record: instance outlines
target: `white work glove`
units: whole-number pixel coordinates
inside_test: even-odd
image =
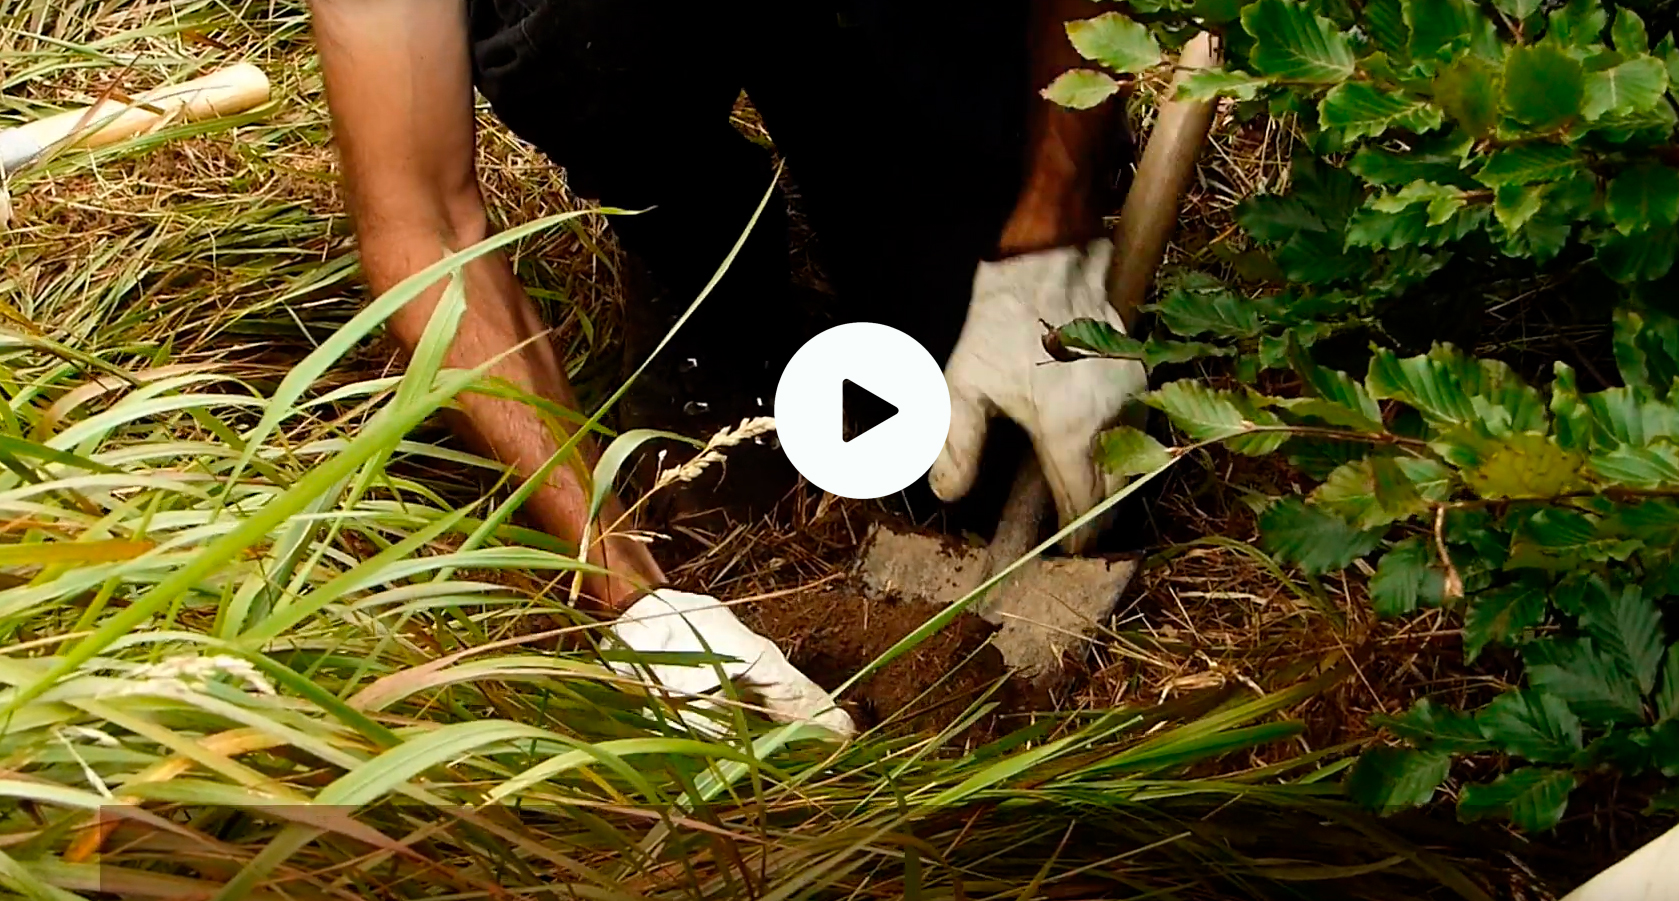
[[[975,481],[989,417],[999,412],[1017,423],[1029,434],[1064,527],[1124,485],[1124,477],[1107,475],[1094,461],[1095,440],[1099,432],[1115,424],[1124,405],[1148,389],[1146,372],[1140,361],[1100,359],[1054,362],[1042,344],[1046,324],[1055,328],[1081,318],[1103,320],[1123,332],[1122,320],[1106,300],[1105,280],[1113,244],[1102,238],[1084,247],[1059,248],[979,264],[964,326],[945,369],[952,407],[948,438],[928,477],[935,493],[948,503],[965,495]],[[1063,547],[1073,554],[1085,549],[1101,523],[1094,522],[1064,539]]]
[[[644,678],[649,671],[662,686],[685,699],[693,707],[715,706],[715,702],[693,698],[720,688],[719,667],[736,684],[745,684],[761,695],[772,718],[782,722],[811,721],[849,739],[857,730],[848,714],[836,706],[833,697],[797,670],[771,641],[745,627],[728,607],[706,595],[663,589],[646,595],[621,614],[610,629],[612,639],[635,651],[709,653],[735,660],[689,665],[640,663],[616,660],[608,664],[615,671],[630,678]],[[718,727],[712,719],[684,711],[683,719],[698,728],[716,735]]]

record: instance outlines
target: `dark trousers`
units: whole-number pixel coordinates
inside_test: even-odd
[[[784,157],[817,240],[822,266],[842,295],[837,321],[872,320],[902,328],[945,360],[961,327],[975,264],[992,250],[1020,187],[1027,104],[1038,101],[1026,78],[1028,0],[850,0],[793,0],[663,4],[625,0],[469,0],[476,84],[505,124],[563,168],[575,192],[610,206],[654,211],[611,220],[618,238],[684,306],[715,272],[773,179],[769,155],[730,125],[731,107],[744,89]],[[789,339],[777,330],[777,305],[787,303],[788,257],[785,202],[777,195],[763,214],[748,245],[688,328],[706,341],[743,352]]]

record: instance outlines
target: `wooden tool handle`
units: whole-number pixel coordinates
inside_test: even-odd
[[[39,155],[45,149],[74,136],[78,145],[91,148],[103,147],[142,134],[168,122],[197,121],[242,113],[269,101],[271,85],[262,70],[250,63],[240,63],[182,83],[162,87],[134,96],[131,102],[107,100],[93,106],[68,111],[0,132],[0,170],[11,171]]]
[[[1163,101],[1113,234],[1113,250],[1107,282],[1109,298],[1127,329],[1131,329],[1177,223],[1181,199],[1211,125],[1214,101],[1179,101],[1171,99],[1185,79],[1196,70],[1217,65],[1219,61],[1212,34],[1203,31],[1183,48],[1174,78]]]

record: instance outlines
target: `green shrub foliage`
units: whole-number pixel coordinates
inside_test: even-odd
[[[1431,802],[1459,755],[1499,755],[1498,776],[1468,783],[1455,794],[1461,818],[1503,817],[1530,831],[1554,827],[1575,789],[1596,772],[1655,778],[1679,775],[1679,458],[1679,228],[1679,148],[1672,86],[1679,64],[1668,4],[1447,0],[1132,0],[1067,28],[1090,68],[1061,77],[1044,94],[1069,107],[1100,104],[1202,29],[1221,37],[1223,67],[1189,77],[1179,97],[1234,98],[1239,116],[1292,114],[1304,139],[1286,192],[1250,197],[1237,209],[1245,250],[1219,251],[1221,265],[1167,274],[1149,328],[1130,338],[1089,320],[1063,324],[1047,337],[1060,353],[1138,357],[1152,368],[1220,357],[1236,374],[1220,388],[1194,377],[1167,381],[1145,399],[1193,443],[1220,442],[1238,454],[1283,454],[1317,485],[1305,494],[1271,499],[1259,516],[1263,545],[1277,557],[1317,576],[1365,562],[1375,611],[1391,618],[1442,605],[1460,617],[1465,658],[1514,664],[1521,681],[1475,711],[1426,700],[1381,723],[1403,743],[1367,752],[1349,773],[1347,790],[1374,809],[1394,811]],[[1589,374],[1559,359],[1541,367],[1463,351],[1490,309],[1548,297],[1599,329],[1615,364]],[[1136,475],[1155,470],[1185,451],[1125,427],[1106,434],[1099,453],[1109,467]]]

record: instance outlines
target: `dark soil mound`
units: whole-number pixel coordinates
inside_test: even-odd
[[[955,738],[960,743],[974,745],[994,739],[1024,724],[1020,714],[1031,708],[1031,687],[1009,676],[1000,653],[986,642],[996,627],[971,613],[965,613],[858,684],[841,702],[862,730],[884,724],[888,732],[934,734],[961,719],[975,702],[985,698],[999,706]],[[824,688],[832,691],[938,612],[932,605],[868,599],[842,590],[791,594],[753,604],[740,612],[747,625],[777,643],[793,664]]]

